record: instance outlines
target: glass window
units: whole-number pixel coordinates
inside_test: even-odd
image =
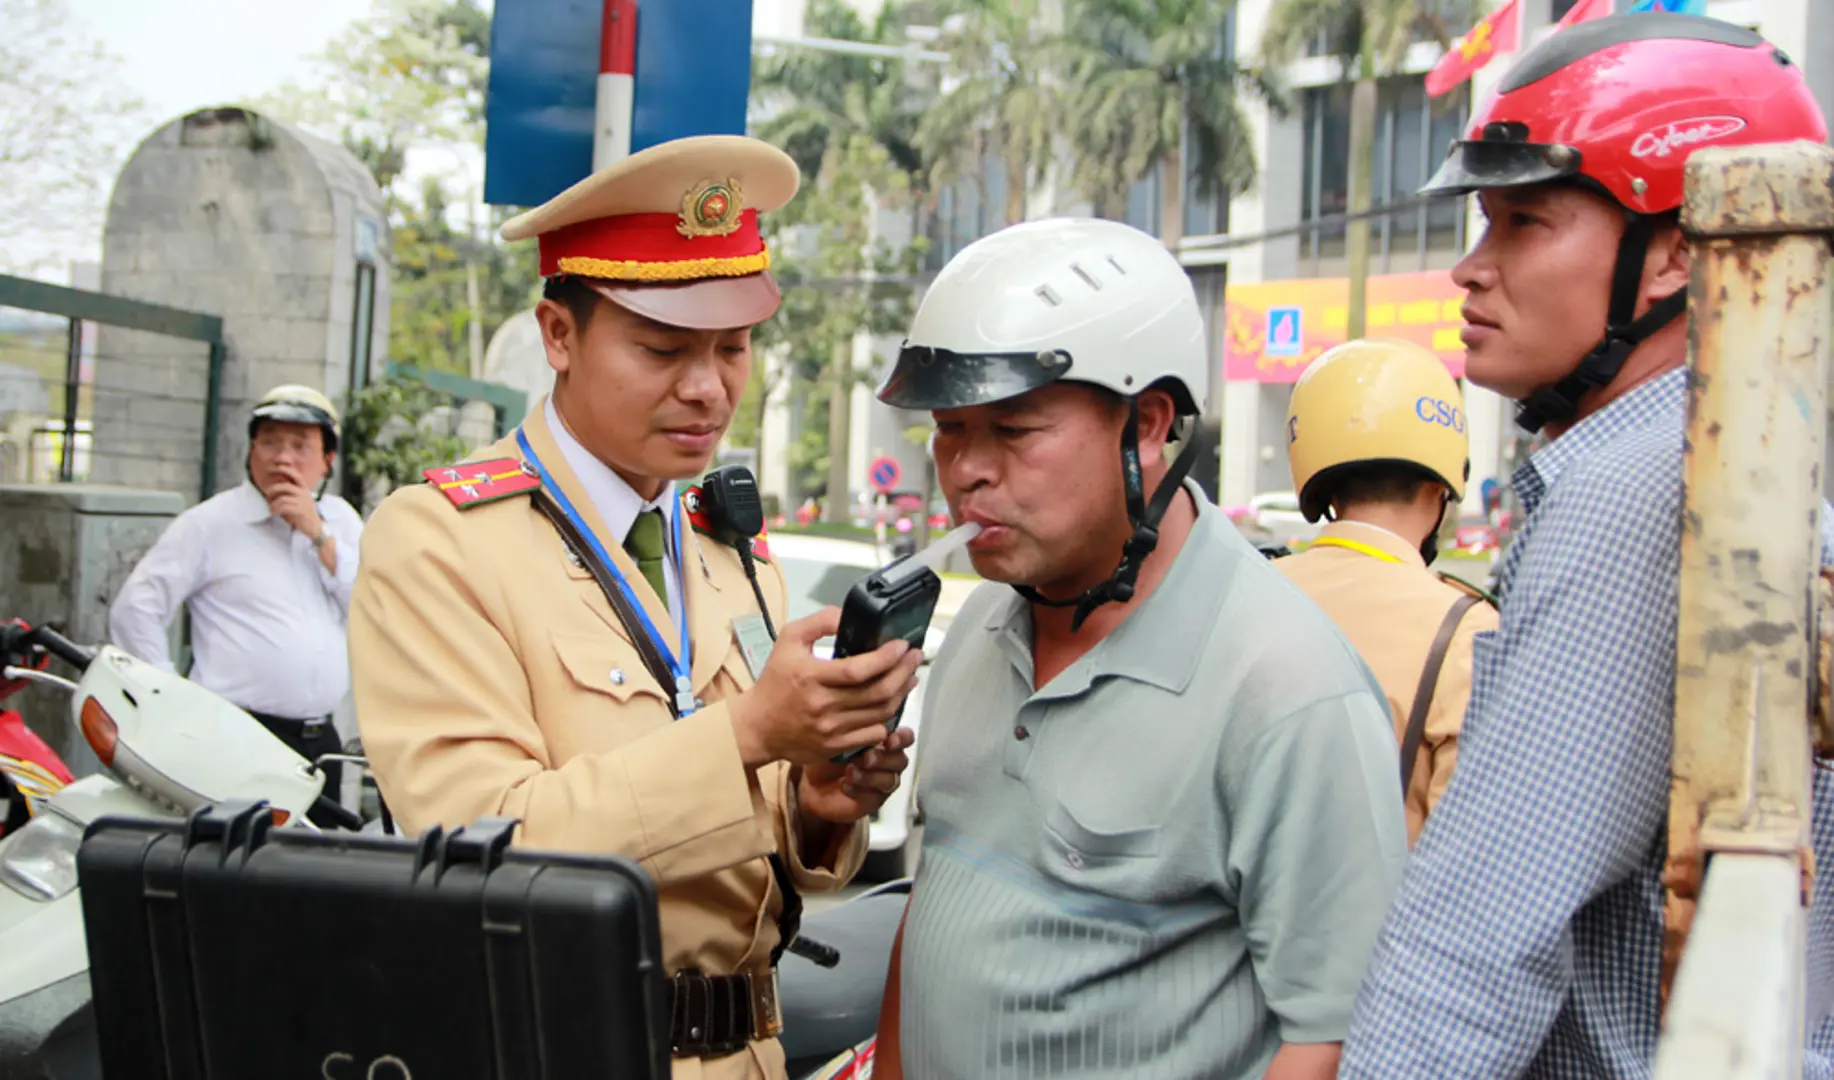
[[[375,264],[366,261],[357,263],[349,374],[349,389],[353,394],[369,384],[372,353],[376,271]]]
[[[1373,206],[1409,200],[1436,168],[1448,142],[1463,130],[1468,92],[1463,88],[1436,100],[1425,96],[1423,75],[1384,79],[1379,88],[1374,144]],[[1310,89],[1305,95],[1302,222],[1346,213],[1349,200],[1349,85],[1335,85]],[[1420,251],[1420,208],[1406,206],[1372,222],[1373,242],[1379,245],[1386,227],[1388,264],[1398,259],[1397,270]],[[1428,210],[1427,249],[1456,245],[1456,222],[1463,216],[1457,200],[1442,200]],[[1337,220],[1304,237],[1304,252],[1315,261],[1341,257],[1344,251],[1344,224]]]

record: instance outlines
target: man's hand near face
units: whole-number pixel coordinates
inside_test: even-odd
[[[328,528],[320,515],[314,493],[300,481],[298,473],[283,467],[279,472],[280,479],[270,484],[264,493],[272,511],[296,531],[313,541],[323,540],[316,545],[320,561],[328,572],[335,573],[336,567],[335,539],[324,531]]]

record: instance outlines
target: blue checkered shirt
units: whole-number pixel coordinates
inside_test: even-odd
[[[1472,691],[1453,779],[1420,837],[1359,994],[1339,1076],[1391,1080],[1516,1077],[1631,1080],[1651,1076],[1658,1035],[1666,818],[1669,803],[1687,375],[1679,370],[1644,385],[1576,425],[1517,470],[1513,479],[1524,510],[1521,530],[1503,558],[1501,626],[1476,640]],[[1826,873],[1817,876],[1809,922],[1809,1017],[1824,1018],[1834,991],[1834,886]],[[1834,774],[1817,768],[1814,839],[1818,866],[1834,867]],[[1832,1079],[1830,1026],[1813,1033],[1804,1075]],[[1823,559],[1834,550],[1824,506]]]

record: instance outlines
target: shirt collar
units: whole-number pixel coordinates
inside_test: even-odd
[[[263,524],[272,519],[275,515],[269,502],[252,481],[246,479],[235,491],[236,505],[244,520],[250,524]]]
[[[662,511],[666,535],[672,535],[674,527],[675,490],[673,482],[667,482],[655,500],[645,500],[615,471],[605,464],[575,439],[562,421],[550,396],[544,406],[544,414],[550,432],[563,457],[607,527],[622,546],[639,514],[650,509]]]
[[[1196,506],[1197,520],[1169,570],[1153,593],[1104,640],[1075,662],[1052,682],[1048,697],[1068,697],[1082,692],[1103,676],[1120,676],[1178,693],[1190,684],[1222,598],[1230,587],[1238,563],[1224,551],[1232,538],[1241,550],[1233,554],[1262,559],[1226,521],[1195,482],[1187,479],[1183,485]],[[1028,680],[1032,682],[1030,606],[1014,591],[992,609],[984,626],[1007,646],[1007,656]]]
[[[1374,548],[1402,563],[1425,568],[1426,563],[1419,549],[1409,545],[1403,537],[1385,528],[1365,522],[1340,520],[1329,523],[1321,529],[1318,539],[1335,538]]]
[[[1688,373],[1684,367],[1664,374],[1633,390],[1584,419],[1534,454],[1513,473],[1513,481],[1525,514],[1532,514],[1541,500],[1571,464],[1588,457],[1626,432],[1660,422],[1669,414],[1685,407]]]

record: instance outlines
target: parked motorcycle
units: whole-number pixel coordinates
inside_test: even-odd
[[[905,879],[885,884],[848,901],[803,918],[801,943],[815,942],[840,958],[831,968],[808,956],[808,950],[796,947],[786,952],[779,969],[779,991],[784,1015],[782,1040],[790,1076],[799,1080],[862,1080],[870,1076],[875,1036],[892,947],[910,892],[911,880]]]
[[[308,810],[328,811],[358,829],[362,820],[323,794],[324,775],[246,713],[200,686],[108,646],[85,649],[46,627],[0,624],[0,682],[38,682],[70,693],[70,719],[106,769],[32,799],[26,824],[0,837],[0,1080],[101,1080],[76,858],[86,828],[101,816],[182,818],[198,807],[233,799],[266,799],[280,826],[314,829]],[[910,888],[909,879],[892,882],[804,919],[801,938],[783,958],[779,982],[790,1076],[810,1080],[866,1080],[871,1055],[891,948]],[[46,654],[72,666],[81,676],[74,682],[43,670]]]
[[[77,852],[88,825],[104,815],[181,818],[197,807],[236,798],[265,799],[281,826],[314,828],[306,812],[319,807],[358,827],[362,821],[323,796],[324,774],[244,712],[197,684],[108,646],[86,649],[48,628],[15,623],[0,625],[0,681],[41,683],[70,693],[69,718],[106,770],[31,799],[27,823],[0,838],[0,1080],[99,1080],[101,1074],[90,1002],[87,950],[76,867]],[[43,670],[46,653],[78,671],[76,682]]]

